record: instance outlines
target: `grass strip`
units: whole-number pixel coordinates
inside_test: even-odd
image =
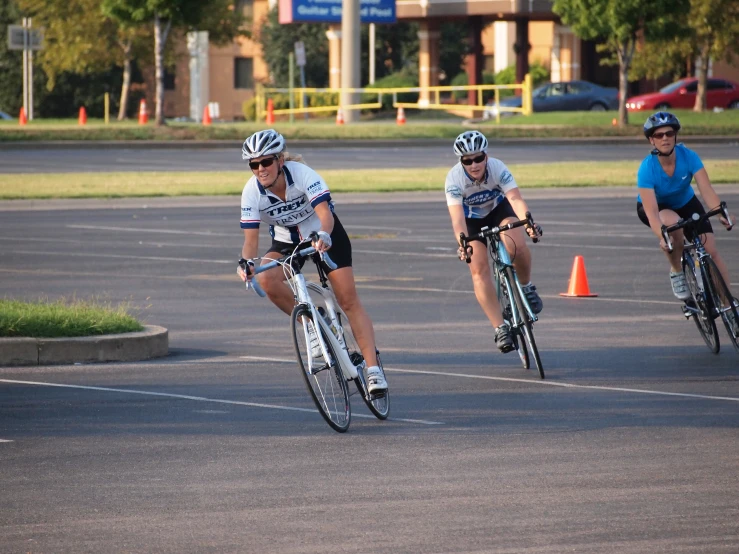
[[[465,120],[461,117],[449,116],[440,119],[437,114],[407,110],[407,125],[399,126],[386,114],[364,116],[363,120],[348,125],[336,126],[332,118],[290,122],[280,119],[273,126],[289,140],[298,139],[348,140],[353,139],[452,139],[465,129],[478,128],[490,138],[563,138],[617,136],[641,137],[643,124],[650,112],[630,113],[630,123],[624,128],[611,125],[616,112],[564,112],[536,113],[529,116],[504,117],[499,125],[493,120]],[[171,123],[161,128],[151,124],[142,126],[133,121],[104,123],[101,119],[88,119],[88,125],[79,126],[76,120],[53,120],[37,119],[22,128],[14,121],[0,121],[0,141],[81,140],[155,140],[160,141],[183,140],[232,140],[240,143],[250,134],[265,127],[265,123],[247,122],[218,123],[208,126],[191,123]],[[739,135],[739,110],[697,113],[687,110],[674,110],[683,125],[683,135]]]
[[[77,337],[120,333],[141,331],[144,327],[133,316],[129,315],[126,303],[115,306],[95,300],[61,299],[51,302],[40,300],[36,302],[27,302],[9,299],[0,299],[0,337],[27,337],[38,338]]]
[[[231,171],[227,172],[143,172],[0,174],[0,200],[31,199],[155,197],[160,196],[204,196],[239,195],[251,172]],[[629,162],[568,162],[533,164],[513,164],[509,166],[520,188],[545,187],[635,186],[639,161]],[[449,167],[414,169],[319,170],[333,192],[396,192],[442,190]],[[739,183],[739,160],[704,160],[705,166],[713,183]]]

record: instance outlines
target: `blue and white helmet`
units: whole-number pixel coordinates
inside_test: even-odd
[[[486,151],[488,144],[486,137],[478,131],[474,130],[461,133],[454,141],[454,153],[459,157]]]
[[[672,113],[660,111],[648,117],[643,127],[643,131],[646,138],[649,139],[657,128],[668,126],[673,128],[676,132],[681,129],[681,125],[677,117],[672,114]]]
[[[242,148],[242,160],[249,160],[270,155],[277,155],[283,151],[286,143],[284,137],[279,133],[272,129],[259,131],[248,137],[244,142]]]

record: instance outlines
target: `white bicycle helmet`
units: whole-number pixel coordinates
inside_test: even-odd
[[[461,133],[454,141],[454,153],[459,157],[486,151],[488,146],[488,142],[485,136],[478,131],[474,130]]]
[[[276,155],[282,152],[285,147],[285,139],[281,134],[272,129],[260,131],[253,134],[244,141],[242,148],[242,160],[249,160],[270,155]]]

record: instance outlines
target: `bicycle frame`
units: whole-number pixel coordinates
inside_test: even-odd
[[[513,269],[514,283],[527,311],[527,313],[532,322],[538,321],[537,315],[532,311],[527,298],[522,289],[516,272],[509,254],[502,241],[497,238],[491,237],[489,247],[490,256],[493,261],[496,280],[496,291],[499,300],[501,295],[501,281],[505,284],[508,295],[513,321],[510,322],[512,326],[517,327],[524,325],[524,321],[522,316],[519,312],[515,301],[513,301],[513,296],[508,279],[502,277],[506,268],[509,267]],[[484,231],[488,228],[484,228],[480,231]]]

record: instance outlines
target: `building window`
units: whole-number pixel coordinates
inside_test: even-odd
[[[175,74],[174,70],[170,71],[165,68],[164,71],[163,81],[165,90],[175,90]]]
[[[242,14],[244,18],[247,22],[251,23],[253,19],[253,6],[254,0],[237,0],[236,7],[236,11]]]
[[[251,58],[236,57],[234,60],[234,89],[251,89],[254,87],[253,72],[253,59]]]

